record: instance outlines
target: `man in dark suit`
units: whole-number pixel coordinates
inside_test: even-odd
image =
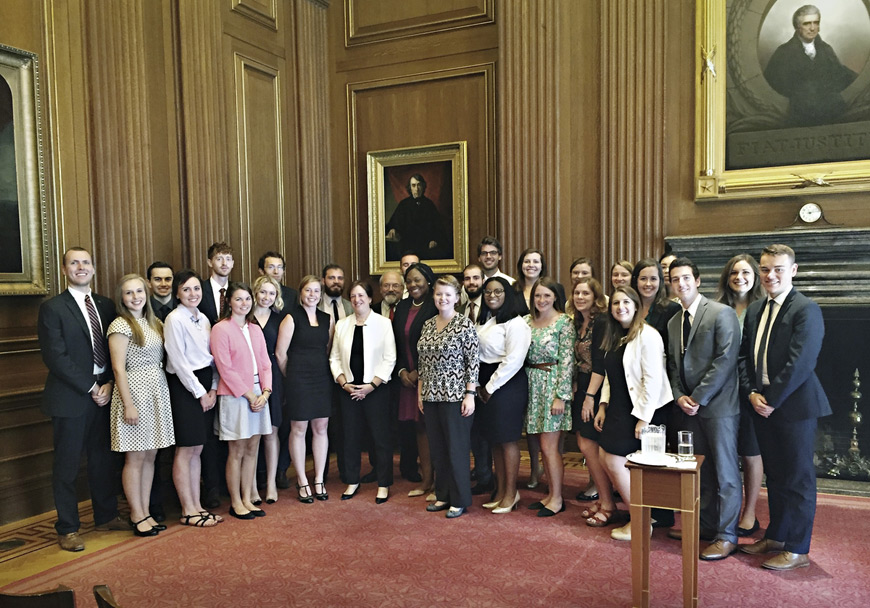
[[[701,472],[700,527],[715,540],[700,555],[700,560],[722,560],[737,551],[737,528],[742,496],[742,491],[737,452],[737,433],[739,421],[739,404],[737,364],[740,345],[740,329],[737,315],[731,307],[709,300],[699,293],[700,281],[698,267],[687,258],[677,258],[671,263],[669,276],[672,288],[680,300],[682,312],[672,316],[667,326],[669,347],[668,373],[676,404],[683,411],[681,429],[692,431],[696,453],[706,456]]]
[[[816,479],[813,459],[815,435],[818,418],[832,414],[829,402],[814,371],[824,336],[823,316],[817,304],[793,288],[792,282],[797,270],[794,251],[786,245],[771,245],[763,250],[760,260],[760,275],[767,297],[750,305],[746,312],[739,364],[741,395],[748,400],[755,413],[754,422],[767,481],[770,522],[763,539],[753,544],[740,547],[743,552],[753,555],[771,553],[777,554],[763,563],[763,567],[776,570],[789,570],[810,565],[808,557],[816,505]]]
[[[55,525],[60,547],[68,551],[82,551],[85,545],[78,534],[80,524],[75,486],[82,454],[87,452],[87,471],[96,530],[130,530],[129,525],[119,518],[116,493],[118,478],[117,458],[110,450],[109,427],[109,408],[113,387],[113,380],[106,331],[116,314],[112,301],[91,291],[90,284],[95,272],[91,256],[84,248],[74,247],[66,251],[62,259],[63,272],[68,282],[68,289],[43,303],[39,308],[38,335],[42,357],[48,371],[42,402],[42,412],[52,418],[54,455],[52,486],[58,519]]]
[[[282,312],[290,312],[291,307],[298,305],[298,291],[291,287],[284,285],[286,265],[284,257],[280,252],[268,251],[260,257],[258,264],[258,271],[260,275],[267,275],[276,280],[281,287],[281,295],[283,302]]]
[[[234,266],[233,248],[225,242],[216,242],[209,246],[207,264],[210,269],[210,277],[202,282],[202,297],[198,306],[199,310],[205,315],[212,327],[219,321],[225,308],[225,297],[230,274]],[[225,484],[224,470],[227,457],[227,448],[225,443],[220,442],[215,434],[208,433],[201,455],[201,467],[205,498],[201,504],[207,509],[214,509],[220,506],[220,487]]]
[[[174,273],[172,267],[168,263],[160,261],[155,261],[147,269],[146,275],[151,291],[151,305],[155,315],[163,322],[169,313],[177,307],[177,301],[172,291],[172,285]]]

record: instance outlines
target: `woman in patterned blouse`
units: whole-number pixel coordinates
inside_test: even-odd
[[[434,302],[439,314],[425,322],[417,347],[419,356],[418,406],[424,415],[431,454],[435,470],[436,501],[426,507],[429,512],[448,510],[446,518],[460,517],[471,503],[470,456],[470,438],[479,368],[479,339],[473,324],[466,316],[456,313],[455,306],[460,298],[460,285],[454,277],[445,275],[436,280],[434,288]]]

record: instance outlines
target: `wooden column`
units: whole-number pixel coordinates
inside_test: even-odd
[[[600,113],[601,135],[600,157],[602,229],[601,266],[605,272],[615,260],[626,258],[635,263],[640,257],[659,254],[662,250],[665,231],[665,146],[665,49],[669,34],[666,13],[667,0],[609,0],[601,3],[601,109]]]
[[[331,213],[332,198],[330,185],[329,92],[329,72],[331,68],[328,49],[327,10],[329,3],[324,0],[296,0],[296,48],[298,83],[299,139],[299,155],[301,186],[299,210],[302,268],[309,272],[316,271],[332,260],[333,244]],[[336,238],[349,238],[348,234]],[[348,176],[336,176],[346,180]],[[353,269],[345,269],[353,275]]]
[[[499,146],[497,234],[505,248],[502,270],[515,275],[514,264],[521,250],[532,246],[540,248],[550,261],[550,274],[558,276],[561,241],[559,235],[564,218],[561,204],[562,184],[558,176],[563,144],[560,122],[560,73],[562,57],[559,8],[564,4],[559,0],[509,0],[499,4],[499,67],[498,88]],[[470,243],[472,260],[476,260],[476,243]]]

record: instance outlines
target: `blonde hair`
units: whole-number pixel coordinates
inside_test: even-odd
[[[435,281],[433,287],[433,292],[435,286],[440,285],[446,286],[450,287],[454,289],[457,295],[461,294],[460,293],[461,287],[457,279],[451,275],[445,274],[439,276]]]
[[[271,308],[276,312],[280,312],[283,309],[284,305],[283,299],[281,293],[281,286],[274,278],[268,275],[260,275],[254,282],[252,287],[255,303],[256,306],[256,295],[260,290],[264,284],[270,284],[276,289],[276,298]]]
[[[135,280],[141,281],[145,291],[145,304],[143,310],[143,316],[146,320],[149,326],[159,335],[162,341],[163,335],[163,327],[162,323],[154,314],[150,300],[150,291],[147,281],[142,277],[134,272],[123,276],[120,280],[116,288],[115,298],[117,307],[118,316],[127,322],[131,330],[133,343],[140,347],[145,345],[145,336],[141,327],[127,307],[123,304],[122,287],[127,282]]]

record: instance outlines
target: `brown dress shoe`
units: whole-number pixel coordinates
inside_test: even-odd
[[[803,567],[808,567],[810,562],[807,554],[799,554],[786,551],[779,552],[779,554],[763,563],[762,567],[773,570],[784,571],[791,570]]]
[[[68,551],[75,552],[81,551],[85,549],[85,546],[83,541],[77,532],[66,534],[58,534],[58,543],[61,549]]]
[[[782,551],[784,547],[784,543],[779,541],[764,538],[754,543],[740,546],[740,551],[747,554],[756,555],[775,552]]]
[[[95,526],[95,530],[100,531],[130,531],[132,527],[128,521],[124,520],[117,516],[117,517],[104,523]]]
[[[700,560],[713,561],[724,559],[731,555],[737,551],[737,544],[726,540],[719,539],[708,546],[705,550],[700,553]]]

